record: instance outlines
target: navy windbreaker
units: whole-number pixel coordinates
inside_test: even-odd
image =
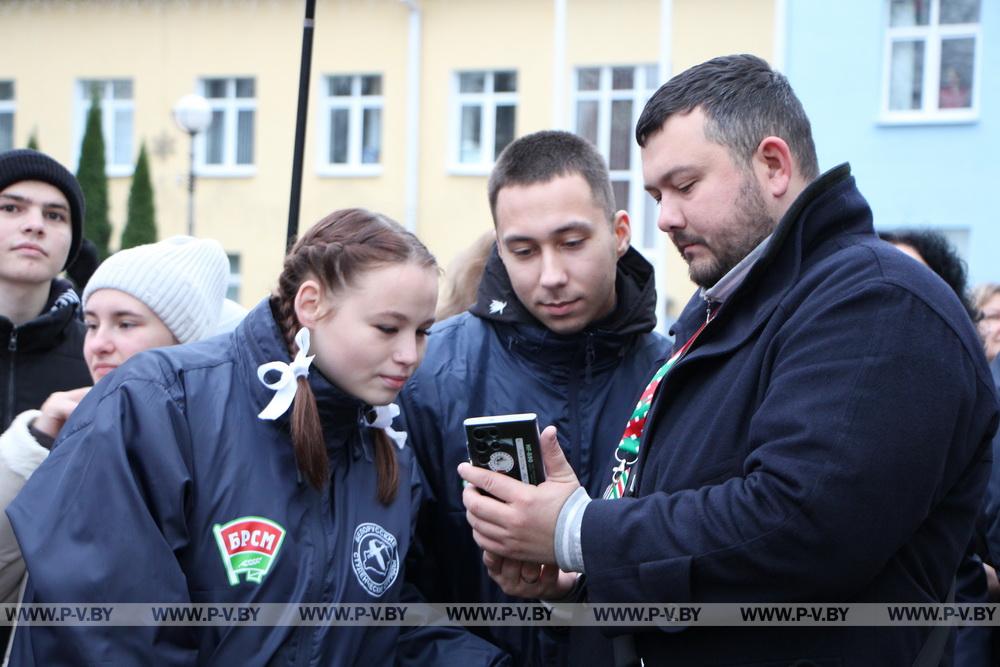
[[[26,602],[380,603],[414,599],[404,568],[419,499],[419,474],[408,448],[399,452],[400,480],[395,500],[387,507],[376,500],[376,474],[364,415],[368,407],[332,386],[313,365],[308,379],[316,396],[327,442],[331,472],[330,485],[319,492],[300,477],[287,431],[290,411],[273,423],[256,418],[273,394],[257,380],[259,364],[290,359],[266,301],[259,304],[233,333],[198,343],[139,354],[96,386],[75,411],[55,449],[8,510],[30,573]],[[389,664],[407,657],[419,665],[436,660],[491,665],[497,654],[481,640],[444,628],[354,627],[57,627],[20,627],[15,636],[12,664],[265,664],[308,665]],[[270,555],[247,563],[241,549],[249,543]]]
[[[656,300],[652,266],[632,248],[618,261],[615,311],[574,336],[559,336],[545,328],[519,303],[495,249],[487,264],[474,308],[434,326],[425,360],[398,397],[416,455],[428,480],[428,499],[417,530],[430,555],[413,579],[429,599],[436,602],[524,602],[505,595],[489,577],[468,525],[461,497],[463,486],[456,469],[460,462],[468,460],[463,421],[467,417],[520,412],[537,412],[539,427],[556,424],[560,444],[581,481],[596,496],[610,480],[611,457],[638,397],[670,345],[654,332]],[[512,654],[518,664],[565,662],[561,649],[536,627],[473,628]]]

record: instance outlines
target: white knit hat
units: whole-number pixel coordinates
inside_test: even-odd
[[[228,259],[221,245],[216,241],[185,236],[176,236],[160,242],[138,246],[117,252],[102,263],[88,281],[83,294],[84,307],[93,293],[101,289],[116,289],[135,297],[154,312],[181,344],[212,336],[217,325],[227,287],[229,272]]]

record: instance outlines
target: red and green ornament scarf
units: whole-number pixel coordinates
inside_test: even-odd
[[[615,453],[616,464],[613,468],[611,482],[603,495],[603,499],[615,499],[623,497],[627,488],[633,467],[639,457],[640,444],[653,398],[661,382],[678,360],[687,353],[697,338],[714,316],[715,312],[711,312],[706,320],[684,345],[667,360],[656,372],[646,387],[632,413]]]

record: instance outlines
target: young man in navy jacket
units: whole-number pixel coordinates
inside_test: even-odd
[[[974,328],[955,294],[930,272],[875,237],[870,210],[845,163],[820,176],[808,119],[785,78],[755,56],[741,55],[711,59],[673,78],[651,97],[637,125],[646,189],[660,204],[659,223],[687,262],[692,280],[701,286],[676,323],[675,355],[656,375],[622,443],[616,465],[608,465],[604,498],[582,488],[547,428],[542,445],[549,477],[536,488],[463,464],[462,478],[500,500],[466,489],[463,497],[476,540],[486,551],[492,575],[508,591],[554,599],[581,588],[590,602],[940,602],[947,599],[982,500],[999,416],[992,381]],[[773,628],[692,627],[667,633],[651,627],[625,631],[615,648],[633,651],[648,664],[746,664],[891,665],[936,664],[943,650],[942,634],[923,627],[863,627]],[[546,564],[538,581],[507,561]]]
[[[515,602],[490,580],[465,518],[457,464],[468,459],[463,421],[467,417],[525,412],[536,412],[541,423],[559,425],[559,440],[587,489],[596,494],[604,483],[604,467],[643,384],[668,350],[667,340],[652,331],[656,323],[654,278],[651,265],[631,246],[628,213],[616,209],[606,165],[597,150],[582,138],[567,132],[547,131],[524,136],[511,144],[499,158],[489,181],[489,198],[498,241],[479,285],[478,301],[470,310],[436,325],[429,339],[426,357],[399,397],[411,442],[428,482],[425,487],[429,494],[417,531],[429,554],[415,579],[431,602]],[[527,627],[472,628],[513,655],[517,665],[566,663],[566,637]]]

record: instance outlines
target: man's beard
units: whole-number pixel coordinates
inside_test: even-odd
[[[734,217],[723,233],[713,240],[710,250],[712,256],[708,261],[697,266],[693,263],[689,264],[689,276],[694,283],[706,289],[713,286],[766,238],[774,229],[776,222],[769,214],[757,184],[750,177],[743,182],[734,204]]]

